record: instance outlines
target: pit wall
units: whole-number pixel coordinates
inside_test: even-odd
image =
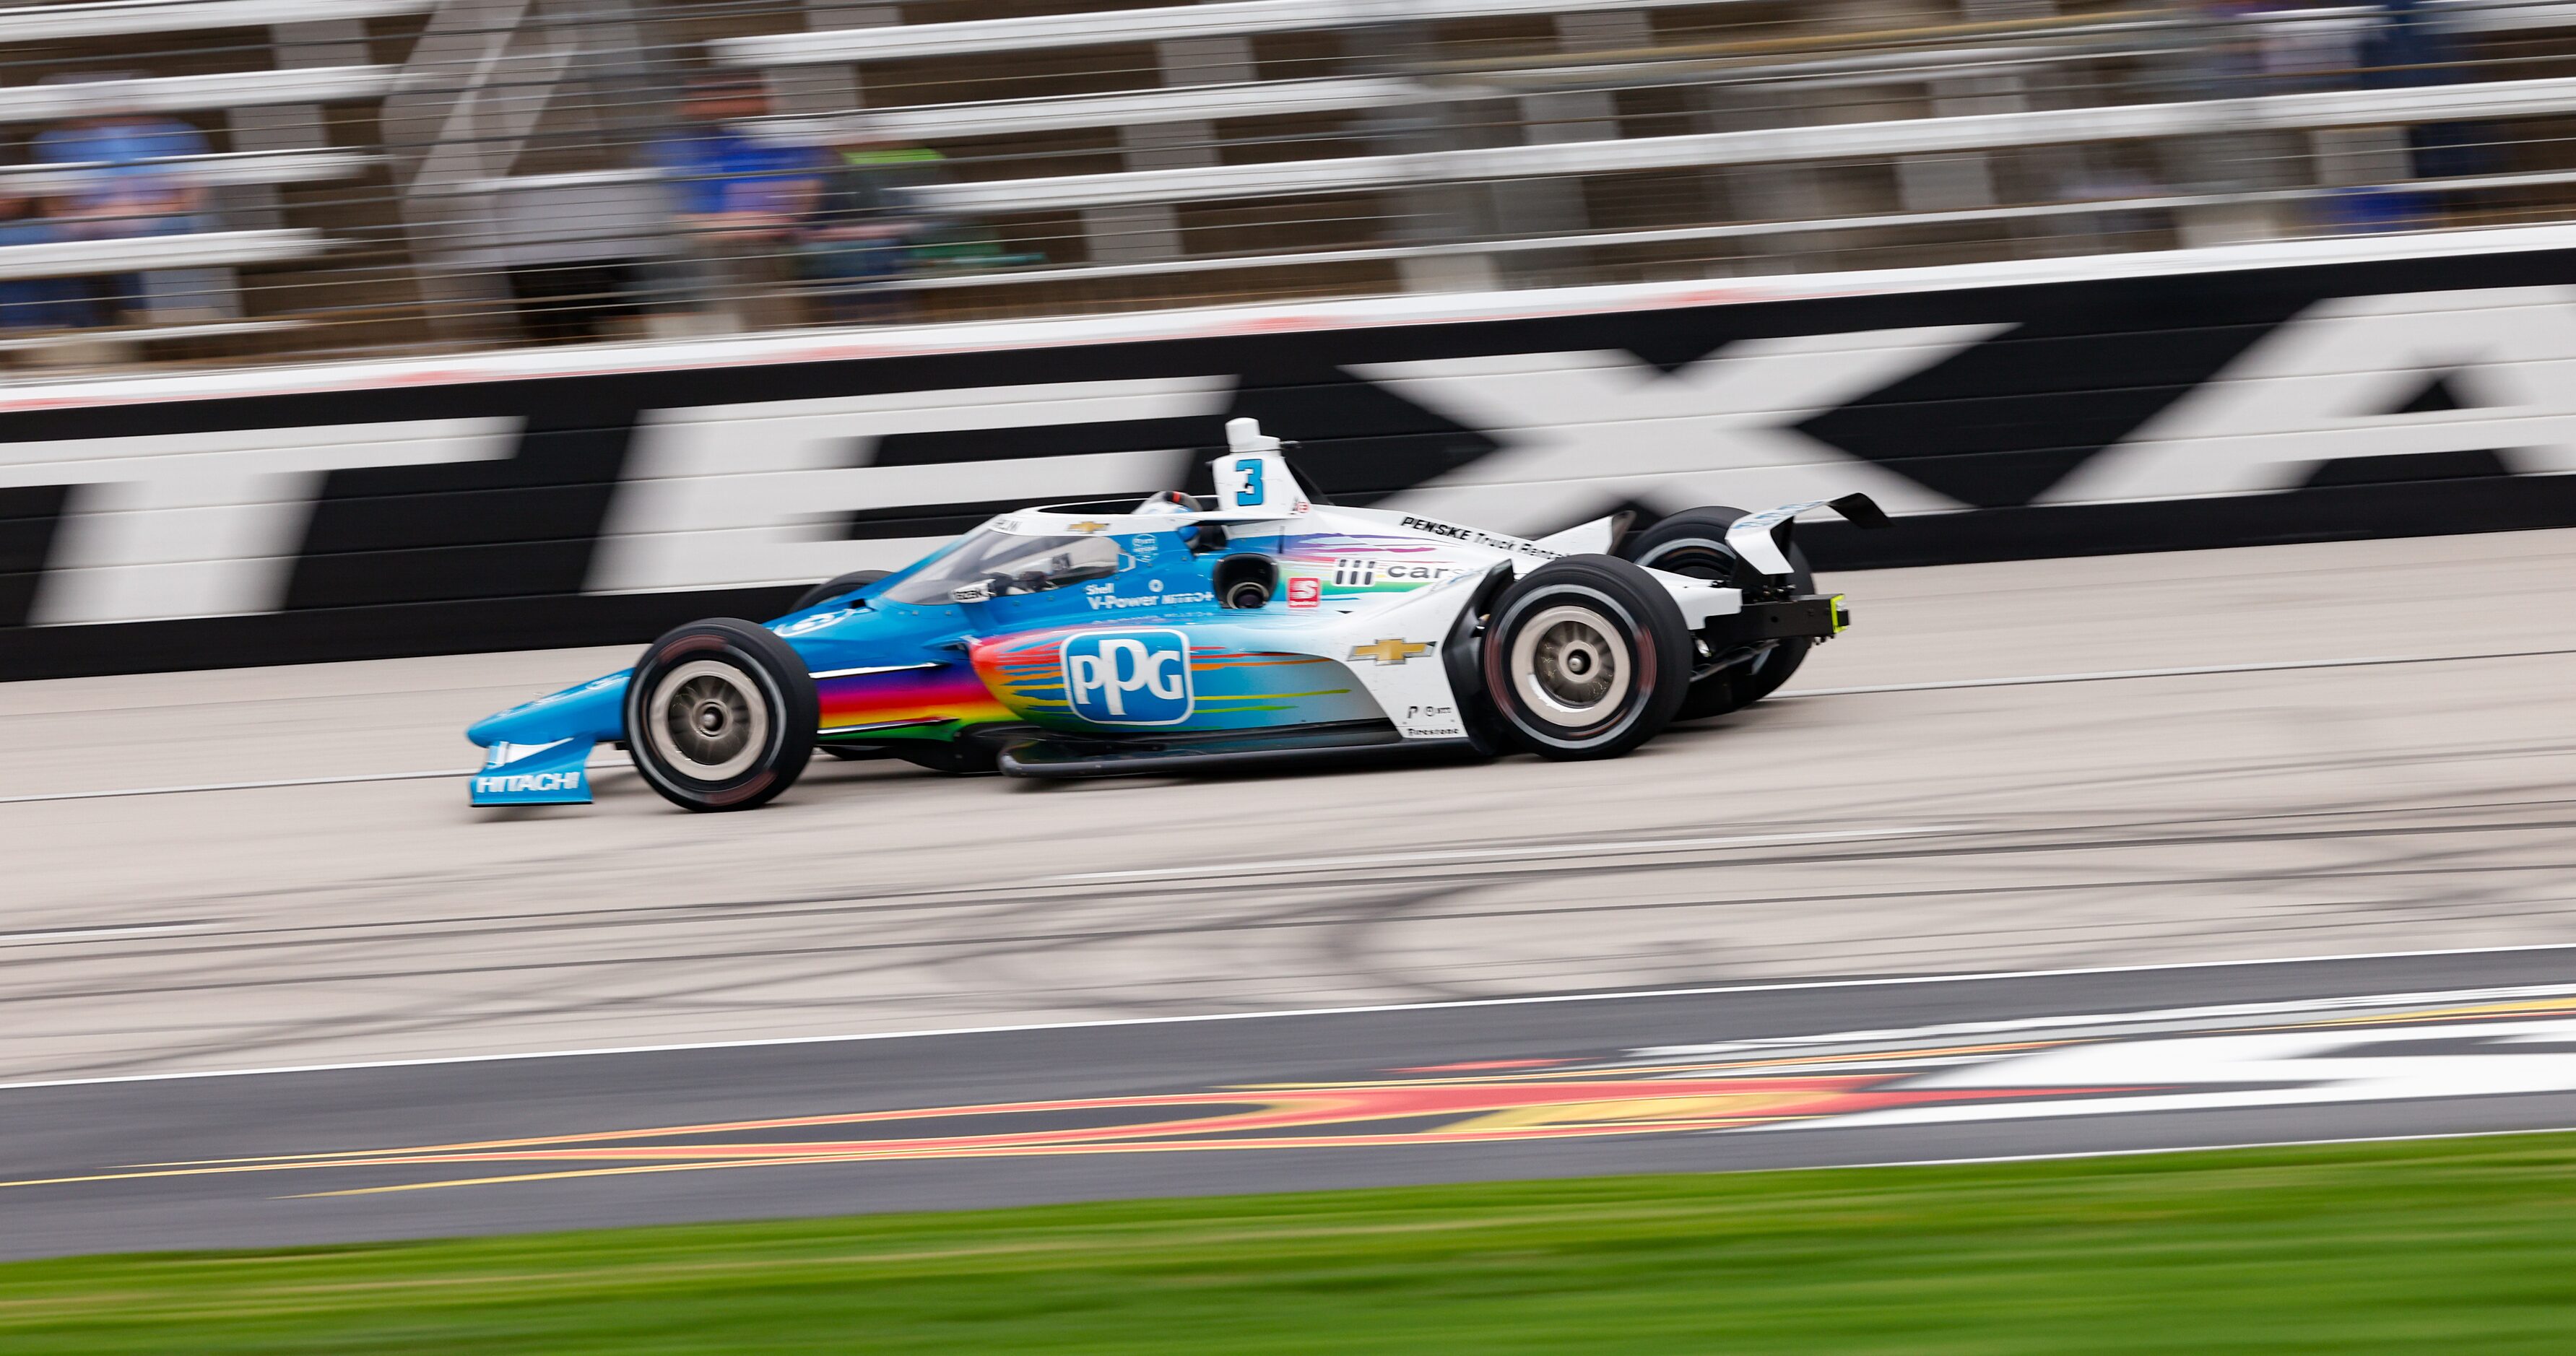
[[[993,513],[1024,504],[1201,489],[1225,420],[1246,414],[1301,444],[1292,459],[1330,496],[1536,536],[1619,508],[1752,507],[1867,490],[1898,518],[1878,533],[1827,521],[1800,528],[1819,567],[1842,569],[2576,525],[2576,228],[2548,227],[1896,272],[1372,301],[54,383],[0,388],[0,679],[638,641],[697,615],[772,616],[805,584],[851,569],[898,566]]]

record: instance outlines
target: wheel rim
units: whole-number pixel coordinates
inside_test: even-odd
[[[647,729],[654,751],[675,771],[698,781],[721,782],[740,775],[756,763],[768,741],[770,713],[748,675],[730,665],[711,660],[696,660],[673,669],[657,683],[647,709]]]
[[[1537,713],[1557,724],[1580,726],[1619,708],[1632,686],[1634,663],[1626,642],[1602,615],[1584,606],[1562,605],[1541,611],[1520,628],[1512,647],[1511,674],[1516,689]]]

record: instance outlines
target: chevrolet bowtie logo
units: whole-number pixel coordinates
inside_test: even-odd
[[[1070,524],[1071,530],[1086,534],[1097,533],[1106,529],[1110,524],[1103,522],[1086,520]]]
[[[1395,665],[1405,663],[1411,658],[1427,653],[1432,647],[1426,643],[1411,642],[1388,637],[1368,645],[1354,646],[1350,656],[1352,660],[1371,659],[1381,665]]]

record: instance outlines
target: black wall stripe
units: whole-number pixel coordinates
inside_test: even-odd
[[[550,429],[533,420],[507,461],[352,469],[330,473],[288,588],[288,611],[579,593],[585,582],[599,532],[620,478],[630,441],[631,414],[625,422]]]
[[[24,626],[69,493],[63,486],[0,490],[0,679],[644,640],[671,624],[704,614],[770,615],[794,589],[591,597],[581,591],[642,410],[1032,383],[1219,376],[1237,383],[1231,410],[1303,444],[1292,456],[1306,477],[1340,503],[1368,504],[1472,464],[1502,448],[1510,434],[1465,427],[1345,370],[1370,363],[1566,350],[1623,350],[1669,373],[1744,339],[1958,324],[2007,325],[2003,334],[1805,422],[1802,432],[1972,506],[1969,512],[1907,518],[1881,534],[1815,524],[1801,538],[1822,568],[1855,568],[2362,537],[2576,526],[2576,476],[2508,477],[2511,450],[2332,462],[2288,493],[2142,504],[2037,506],[2034,499],[2101,450],[2126,438],[2306,307],[2330,297],[2576,283],[2576,250],[1583,315],[877,359],[789,363],[0,413],[0,442],[487,416],[524,419],[526,432],[504,462],[335,471],[324,484],[279,614],[57,629]],[[1158,447],[1215,447],[1222,416],[1058,428],[898,435],[880,443],[871,465],[939,465]],[[988,496],[835,515],[853,537],[944,535],[1021,502],[999,468]],[[2430,371],[2391,411],[2457,410],[2469,385]]]
[[[24,627],[27,622],[41,572],[70,492],[67,486],[0,487],[0,628]],[[6,629],[0,629],[0,676],[5,676],[5,660],[10,647]]]

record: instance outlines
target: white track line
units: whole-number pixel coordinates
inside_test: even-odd
[[[240,782],[34,794],[0,797],[0,805],[41,802],[283,788],[324,785],[467,777],[484,769],[477,767]],[[612,769],[631,765],[621,756],[593,764],[593,770]]]
[[[2354,667],[2484,661],[2576,655],[2576,648],[2456,655],[2372,656],[2327,660],[2293,661],[2104,671],[1794,690],[1775,694],[1770,700],[2055,684]],[[466,768],[256,781],[0,796],[0,805],[108,798],[235,791],[470,776],[480,768]]]
[[[210,925],[202,923],[173,923],[45,930],[0,934],[0,947],[36,946],[141,936],[153,936],[206,930]]]
[[[1825,980],[1786,981],[1667,989],[1452,1000],[1219,1013],[1005,1024],[886,1032],[762,1038],[395,1059],[0,1082],[0,1092],[57,1087],[388,1069],[493,1062],[869,1042],[956,1036],[1008,1034],[1566,1004],[1799,991],[1892,987],[2329,963],[2576,951],[2576,942],[2497,947],[2449,948],[2292,957]]]
[[[1777,693],[1772,700],[1852,695],[2144,679],[2354,667],[2465,662],[2576,655],[2576,648],[2454,655],[2372,656],[2325,660],[2266,662],[2104,671],[1794,690]]]
[[[1730,1170],[1743,1173],[1816,1172],[1882,1168],[1917,1168],[1989,1165],[2250,1150],[2568,1134],[2565,1127],[2537,1127],[2408,1134],[2374,1135],[2254,1141],[2226,1141],[2202,1144],[2038,1152],[2002,1155],[1894,1160],[1870,1160]],[[1727,1131],[1703,1131],[1707,1134],[1738,1133]]]
[[[1664,1061],[1766,1053],[1795,1053],[1797,1047],[1892,1043],[1921,1044],[2035,1031],[2103,1028],[2142,1024],[2163,1024],[2378,1008],[2481,1003],[2576,993],[2576,983],[2560,982],[2496,987],[2397,992],[2312,999],[2289,999],[1984,1021],[1956,1022],[1914,1027],[1859,1030],[1697,1044],[1638,1047],[1627,1051],[1630,1058]]]
[[[1295,870],[1324,870],[1356,867],[1467,861],[1493,861],[1562,856],[1605,855],[1639,852],[1734,847],[1752,847],[1899,837],[1958,831],[1963,825],[1887,826],[1883,827],[1770,835],[1662,839],[1552,845],[1505,846],[1351,856],[1272,860],[1205,866],[1126,870],[1062,875],[1046,879],[1059,882],[1185,877],[1194,879]]]
[[[0,804],[6,804],[215,792],[469,776],[480,768],[465,768],[223,783],[51,793],[0,797]]]

